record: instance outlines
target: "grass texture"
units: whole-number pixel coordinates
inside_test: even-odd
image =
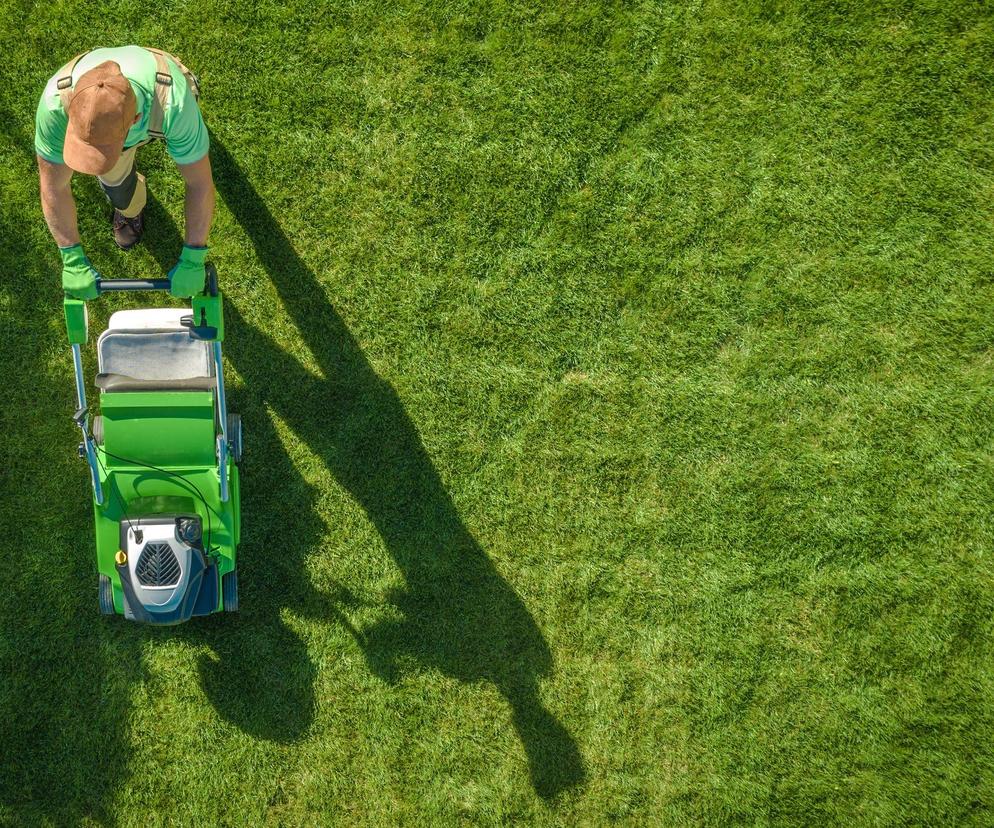
[[[0,823],[14,825],[717,825],[990,825],[994,820],[994,458],[994,15],[978,2],[459,2],[51,2],[2,1],[0,111],[0,328],[3,332],[0,571]],[[157,630],[99,616],[87,471],[77,456],[71,364],[62,321],[58,258],[41,216],[32,143],[34,108],[45,80],[79,50],[132,42],[176,52],[201,76],[219,203],[211,244],[226,295],[228,403],[245,421],[240,613]],[[154,276],[173,265],[181,246],[183,181],[158,144],[138,155],[152,192],[146,243],[126,255],[113,247],[106,204],[93,178],[74,181],[85,249],[105,276]],[[91,336],[112,311],[144,300],[118,295],[91,303]]]

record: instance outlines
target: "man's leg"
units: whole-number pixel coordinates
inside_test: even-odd
[[[143,213],[147,198],[147,190],[144,176],[137,173],[135,159],[138,146],[126,150],[112,169],[98,178],[101,186],[114,208],[113,224],[115,241],[123,249],[128,249],[133,246],[140,240],[143,230]]]

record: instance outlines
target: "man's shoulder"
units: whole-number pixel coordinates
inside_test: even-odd
[[[65,119],[59,90],[57,89],[58,71],[46,83],[40,98],[36,113],[36,121],[58,119]]]

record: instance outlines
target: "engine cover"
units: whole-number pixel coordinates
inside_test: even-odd
[[[176,519],[157,519],[132,520],[130,527],[125,523],[127,545],[128,567],[135,593],[140,602],[151,611],[168,611],[175,608],[185,594],[191,570],[192,548],[178,538]],[[141,543],[135,537],[139,532],[142,538]]]
[[[202,527],[199,517],[188,515],[155,515],[131,518],[121,522],[121,549],[126,551],[127,561],[118,563],[117,569],[124,595],[124,614],[129,619],[155,624],[175,624],[197,615],[209,614],[217,609],[219,594],[217,568],[214,561],[205,555],[201,543]]]

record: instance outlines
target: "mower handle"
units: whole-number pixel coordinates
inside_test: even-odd
[[[169,291],[171,279],[113,279],[97,278],[96,283],[98,293],[117,292],[150,291]],[[212,296],[216,296],[218,292],[217,272],[213,263],[209,262],[205,264],[206,278],[206,294]]]
[[[170,279],[109,279],[99,278],[96,283],[98,293],[121,291],[136,291],[161,290],[168,291],[170,287]]]

